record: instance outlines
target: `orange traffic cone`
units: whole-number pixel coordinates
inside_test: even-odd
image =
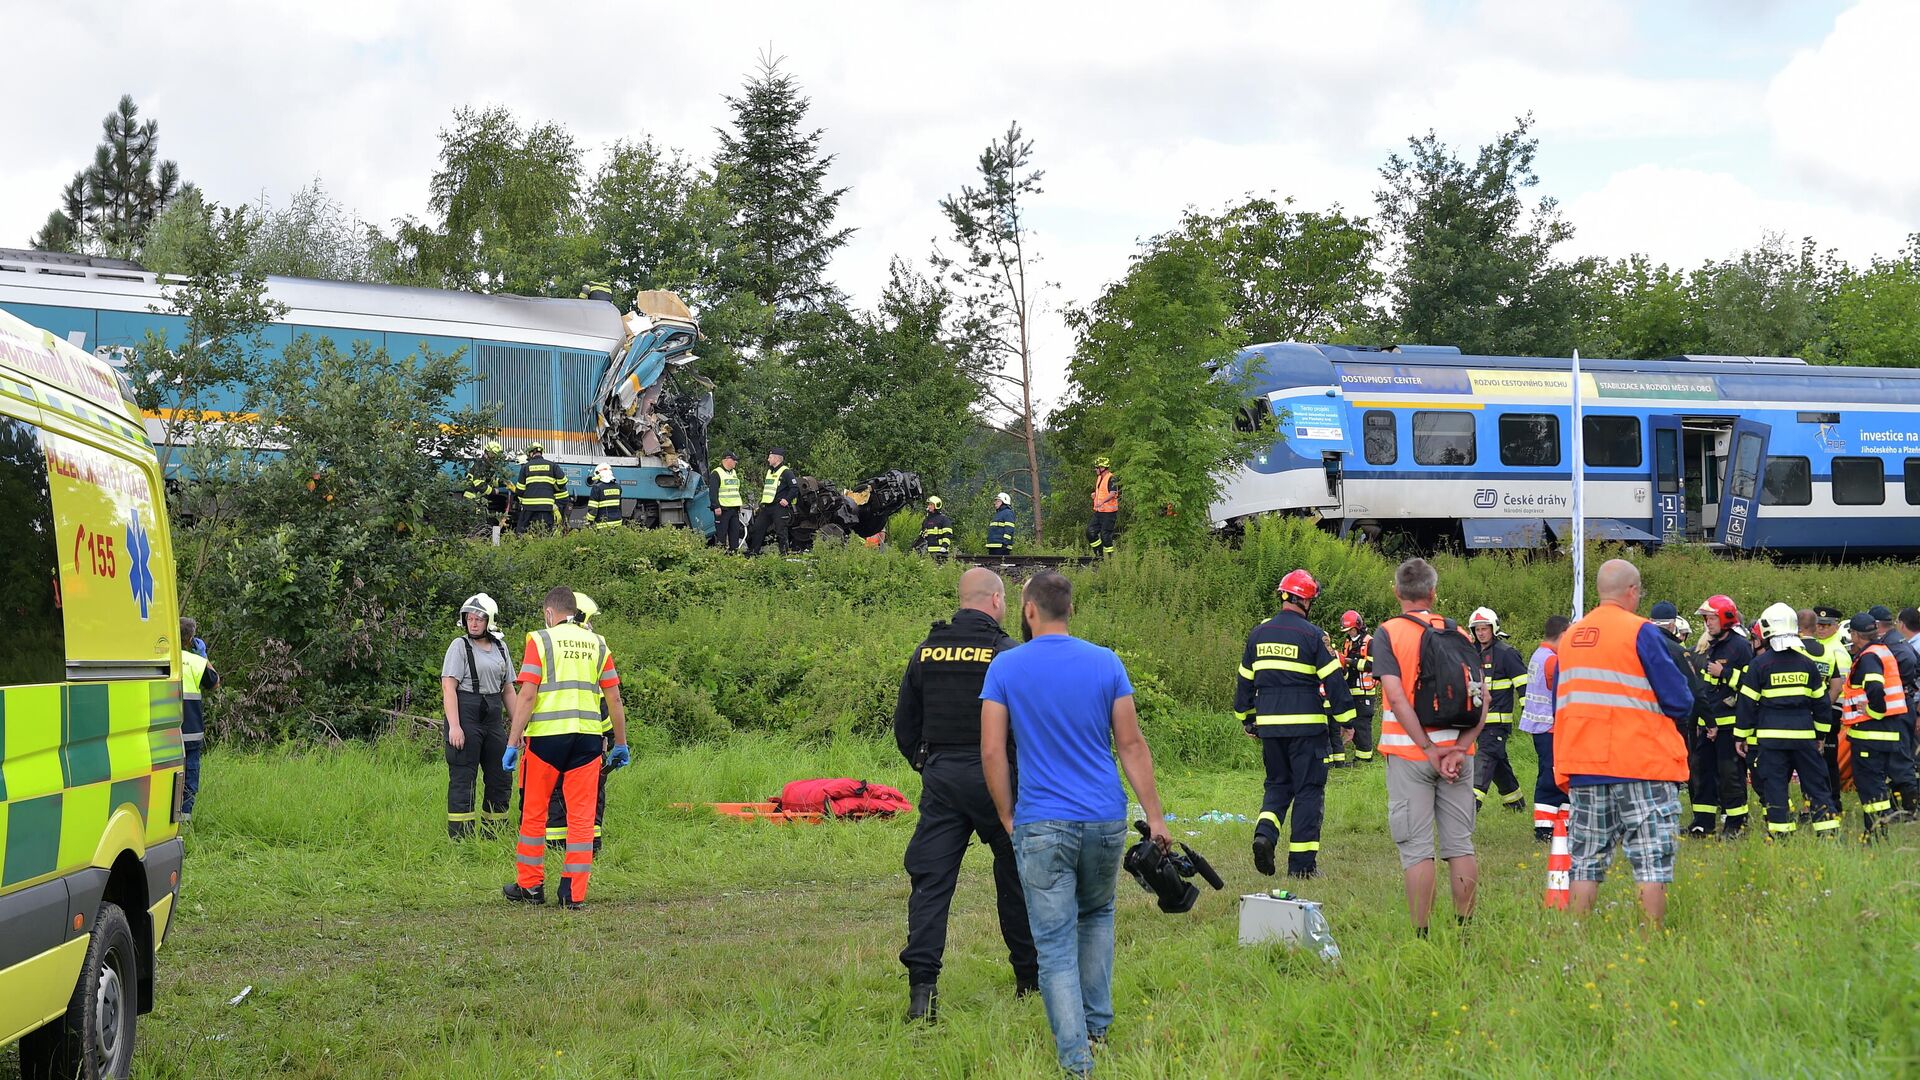
[[[1570,844],[1567,831],[1567,815],[1563,813],[1555,816],[1549,857],[1547,865],[1547,880],[1543,900],[1544,906],[1550,909],[1567,909],[1570,903],[1570,885],[1571,865]]]

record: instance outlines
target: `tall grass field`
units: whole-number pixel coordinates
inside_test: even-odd
[[[140,1026],[137,1074],[149,1077],[1021,1077],[1056,1073],[1041,1003],[1016,999],[994,916],[988,853],[975,845],[955,903],[936,1027],[906,1024],[904,850],[915,818],[792,827],[736,821],[672,804],[769,798],[789,779],[850,774],[920,792],[887,733],[907,650],[952,609],[959,568],[898,551],[824,550],[796,559],[733,560],[680,533],[615,531],[488,544],[448,543],[386,643],[409,673],[380,699],[347,703],[309,688],[307,714],[248,712],[255,688],[273,685],[272,648],[222,628],[242,621],[206,599],[194,607],[227,685],[208,702],[211,737],[174,932],[160,956],[157,1009]],[[1257,749],[1229,714],[1234,672],[1247,629],[1270,614],[1279,576],[1305,566],[1323,583],[1314,618],[1329,627],[1350,607],[1376,622],[1394,611],[1391,559],[1289,521],[1255,527],[1240,545],[1185,553],[1130,551],[1076,572],[1076,633],[1116,649],[1128,664],[1175,834],[1211,859],[1228,880],[1187,915],[1165,916],[1125,877],[1117,916],[1116,1023],[1097,1070],[1110,1077],[1436,1076],[1883,1077],[1920,1073],[1920,825],[1896,825],[1887,844],[1860,847],[1851,795],[1845,840],[1687,842],[1663,933],[1643,934],[1623,865],[1584,924],[1542,906],[1546,856],[1526,814],[1490,807],[1479,819],[1480,897],[1471,925],[1455,926],[1443,886],[1430,939],[1415,940],[1407,918],[1379,762],[1332,774],[1319,879],[1294,890],[1325,905],[1343,960],[1237,943],[1237,895],[1295,883],[1256,875],[1248,852],[1252,824],[1201,822],[1208,810],[1255,817],[1262,792]],[[592,593],[623,676],[636,764],[611,778],[606,840],[583,913],[509,906],[498,893],[514,868],[510,837],[452,843],[445,837],[437,673],[461,597],[483,589],[499,599],[510,642],[535,625],[540,597],[556,583]],[[1772,601],[1855,609],[1920,601],[1920,573],[1908,563],[1785,566],[1677,549],[1641,559],[1648,601],[1671,599],[1688,613],[1711,593],[1730,593],[1750,618]],[[1566,560],[1498,555],[1438,558],[1441,611],[1458,617],[1487,604],[1527,656],[1545,615],[1568,611],[1573,585]],[[1530,796],[1532,749],[1516,738],[1514,763]]]

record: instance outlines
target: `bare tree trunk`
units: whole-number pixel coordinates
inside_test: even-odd
[[[1023,414],[1023,431],[1027,455],[1033,513],[1033,526],[1036,542],[1042,537],[1043,517],[1036,432],[1033,413],[1032,376],[1029,317],[1026,286],[1024,250],[1016,231],[1015,242],[1015,264],[1018,276],[1016,307],[1018,322],[1022,371],[1021,383]]]

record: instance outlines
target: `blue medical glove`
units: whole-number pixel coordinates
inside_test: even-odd
[[[503,769],[510,772],[514,771],[521,753],[520,748],[509,746],[503,754],[502,763]]]
[[[608,770],[615,770],[631,765],[631,757],[630,750],[627,744],[618,744],[613,747],[608,759]]]

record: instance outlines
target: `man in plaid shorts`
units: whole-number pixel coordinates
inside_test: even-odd
[[[1657,928],[1665,917],[1667,885],[1673,880],[1681,811],[1680,786],[1688,777],[1687,749],[1675,723],[1689,715],[1694,703],[1687,679],[1672,659],[1657,626],[1635,613],[1642,595],[1638,568],[1624,560],[1609,560],[1597,572],[1599,606],[1569,628],[1561,640],[1555,716],[1554,773],[1571,800],[1569,828],[1573,860],[1572,906],[1577,916],[1590,913],[1616,844],[1622,845],[1636,882],[1645,919]]]

